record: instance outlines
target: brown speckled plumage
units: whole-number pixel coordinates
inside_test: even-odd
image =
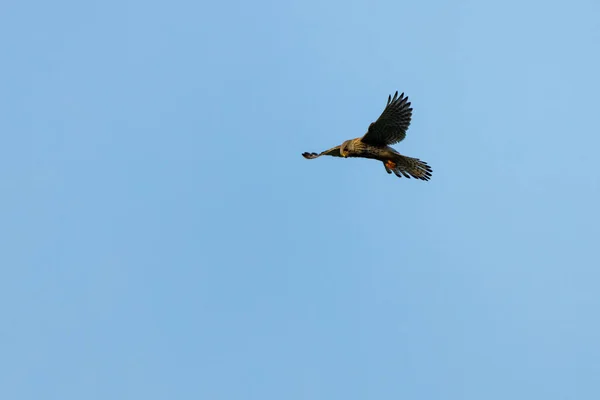
[[[427,181],[431,176],[432,169],[424,161],[402,155],[388,145],[398,143],[404,139],[411,121],[412,111],[411,104],[403,92],[399,97],[397,91],[393,98],[389,95],[386,107],[380,117],[375,122],[371,123],[366,134],[361,138],[357,138],[346,141],[340,145],[320,153],[312,153],[306,152],[301,155],[308,159],[313,159],[325,155],[340,157],[347,157],[368,158],[382,161],[386,170],[389,174],[393,173],[399,177],[415,178]]]

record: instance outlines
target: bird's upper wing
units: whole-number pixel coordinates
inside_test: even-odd
[[[389,96],[386,107],[381,115],[376,122],[371,123],[366,134],[361,139],[362,142],[374,145],[388,145],[400,142],[405,138],[407,130],[411,122],[412,110],[408,101],[408,97],[404,97],[404,92],[398,97],[397,90],[394,97]]]
[[[321,156],[326,155],[338,157],[341,157],[340,150],[340,146],[336,146],[336,147],[330,149],[322,152],[320,153],[312,153],[306,152],[302,153],[302,156],[308,159],[312,159],[317,158]]]

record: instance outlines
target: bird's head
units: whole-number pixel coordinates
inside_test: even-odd
[[[340,155],[345,158],[348,157],[349,152],[353,151],[354,149],[354,144],[352,140],[348,140],[344,142],[343,142],[341,146],[340,147]]]

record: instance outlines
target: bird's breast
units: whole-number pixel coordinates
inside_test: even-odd
[[[356,157],[360,157],[380,160],[387,159],[391,158],[393,156],[393,152],[386,148],[374,146],[366,144],[361,144],[361,146],[355,149],[356,151]]]

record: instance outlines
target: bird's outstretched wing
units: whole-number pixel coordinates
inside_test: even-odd
[[[312,159],[317,158],[321,156],[326,155],[338,157],[341,157],[340,150],[340,146],[336,146],[336,147],[330,149],[322,152],[320,153],[312,153],[306,152],[302,153],[302,156],[307,159]]]
[[[413,178],[426,181],[430,180],[432,173],[431,167],[425,162],[416,158],[409,157],[401,155],[399,155],[390,163],[384,164],[386,170],[389,174],[393,173],[400,178],[403,176],[407,178],[413,177]]]
[[[408,101],[408,97],[404,97],[404,92],[399,97],[397,90],[394,97],[389,96],[386,107],[381,115],[376,122],[371,123],[366,134],[361,139],[362,142],[378,146],[389,145],[400,142],[405,138],[407,130],[411,122],[412,110]]]

